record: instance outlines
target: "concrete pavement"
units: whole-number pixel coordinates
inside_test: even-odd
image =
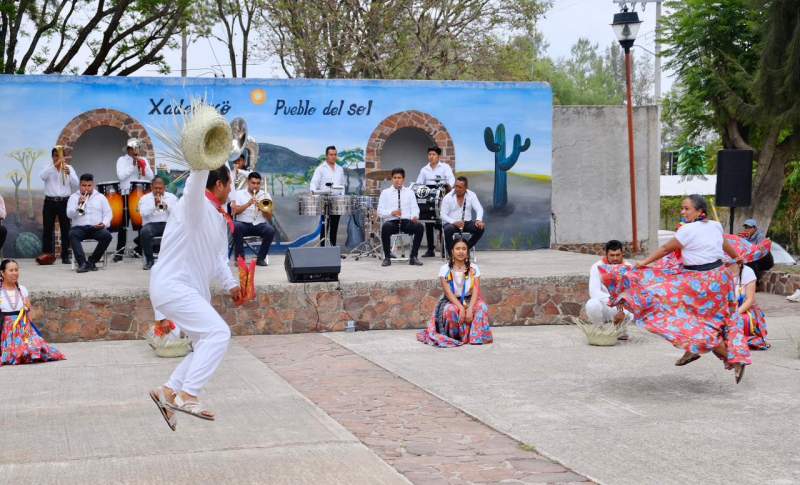
[[[179,415],[178,432],[171,432],[147,395],[148,389],[164,381],[179,360],[155,358],[143,341],[62,344],[58,347],[68,356],[66,361],[35,365],[0,367],[0,483],[124,484],[172,483],[179,484],[266,484],[401,484],[409,482],[343,428],[240,346],[234,344],[208,388],[207,405],[219,414],[216,422],[206,422],[189,416]]]

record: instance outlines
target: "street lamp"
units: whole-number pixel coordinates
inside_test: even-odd
[[[632,223],[633,253],[639,253],[639,244],[637,226],[636,181],[633,127],[632,75],[632,58],[630,50],[634,46],[635,39],[641,24],[637,13],[628,11],[627,7],[623,7],[622,11],[614,15],[611,26],[619,42],[625,53],[626,79],[627,120],[628,128],[629,162],[629,170],[631,197],[631,213]]]

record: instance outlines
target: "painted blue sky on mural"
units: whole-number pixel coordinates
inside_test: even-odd
[[[447,128],[454,141],[458,171],[494,170],[494,157],[484,146],[483,129],[502,123],[506,126],[509,150],[514,133],[531,138],[532,147],[522,154],[512,172],[551,175],[552,95],[549,85],[538,83],[488,83],[466,82],[220,79],[144,78],[115,78],[56,76],[0,76],[0,121],[3,135],[0,139],[0,163],[5,172],[17,166],[4,154],[26,147],[48,150],[54,144],[65,125],[74,117],[92,109],[109,108],[125,112],[146,126],[171,127],[170,105],[189,105],[191,98],[203,97],[220,108],[228,119],[241,116],[247,120],[251,136],[258,142],[284,146],[300,154],[315,157],[322,153],[325,145],[334,144],[341,148],[366,147],[371,133],[382,120],[398,111],[417,110],[433,115]],[[35,176],[34,188],[41,183]],[[332,111],[341,106],[342,112]],[[160,148],[155,139],[157,154]]]

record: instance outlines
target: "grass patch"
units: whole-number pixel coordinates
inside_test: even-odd
[[[533,445],[524,443],[519,443],[519,448],[524,451],[534,453],[538,453],[538,452],[537,448]]]

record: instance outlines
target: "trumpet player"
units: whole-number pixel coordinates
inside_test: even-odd
[[[72,223],[69,233],[69,240],[74,254],[75,260],[78,265],[77,272],[82,273],[97,270],[96,263],[102,258],[112,239],[112,235],[107,229],[111,222],[112,212],[107,198],[95,190],[93,174],[81,174],[79,191],[72,194],[68,199],[66,212]],[[96,239],[97,244],[91,256],[86,259],[81,242],[87,239]]]
[[[144,269],[149,270],[154,263],[154,246],[153,241],[155,237],[162,237],[171,209],[176,206],[178,199],[175,195],[165,190],[166,182],[161,176],[157,176],[152,179],[151,192],[143,196],[139,202],[139,211],[142,216],[143,225],[139,233],[141,243],[145,259]]]
[[[49,255],[54,254],[54,222],[58,219],[61,238],[61,255],[62,263],[69,264],[69,243],[70,221],[67,215],[67,202],[71,194],[79,189],[79,180],[75,170],[65,160],[62,146],[56,146],[51,151],[52,163],[45,166],[40,175],[41,179],[44,183],[44,191],[45,197],[42,211],[43,229],[43,255]]]
[[[126,144],[126,154],[117,159],[116,168],[118,178],[120,186],[120,192],[125,200],[126,213],[131,210],[128,206],[128,196],[130,192],[130,186],[132,181],[148,181],[155,177],[148,160],[140,156],[140,148],[141,142],[135,138],[129,138]],[[121,261],[127,241],[127,227],[123,227],[118,233],[117,238],[117,246],[114,258],[115,262]]]
[[[274,228],[271,223],[272,219],[272,200],[270,195],[265,191],[261,189],[262,177],[258,172],[252,172],[248,175],[246,188],[236,192],[232,205],[232,211],[235,219],[234,228],[235,257],[244,256],[244,237],[251,236],[257,236],[261,238],[261,244],[258,251],[256,263],[259,266],[268,266],[268,254],[275,232]]]

